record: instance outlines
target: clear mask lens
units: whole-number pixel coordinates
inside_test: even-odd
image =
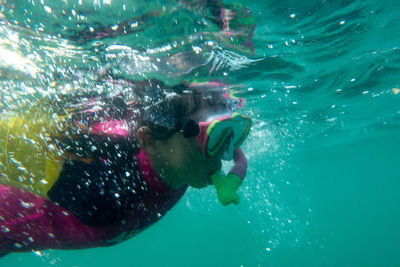
[[[224,144],[221,149],[223,151],[222,158],[223,160],[228,161],[232,160],[233,159],[234,147],[234,139],[233,132],[226,140]]]

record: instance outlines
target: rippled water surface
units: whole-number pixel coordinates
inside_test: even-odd
[[[235,92],[248,100],[242,112],[254,118],[254,127],[244,147],[249,163],[249,172],[240,192],[242,202],[237,206],[221,207],[212,189],[190,190],[176,207],[162,220],[135,238],[113,247],[71,251],[49,251],[10,255],[0,260],[1,266],[305,266],[399,266],[398,244],[400,240],[399,221],[400,107],[400,8],[397,1],[242,1],[240,10],[247,5],[252,17],[240,21],[244,36],[251,35],[251,26],[256,25],[252,39],[253,48],[238,35],[228,36],[220,33],[220,26],[213,22],[213,16],[186,3],[179,5],[174,1],[124,1],[120,0],[86,1],[2,1],[0,17],[0,106],[4,112],[16,110],[47,95],[85,90],[113,93],[129,88],[129,81],[155,78],[170,84],[177,84],[185,80],[219,80],[236,85]],[[101,25],[116,25],[125,21],[130,24],[127,33],[95,38],[92,33]],[[171,64],[171,55],[180,59]]]

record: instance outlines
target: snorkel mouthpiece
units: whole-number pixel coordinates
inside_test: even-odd
[[[234,165],[226,176],[221,170],[211,175],[211,181],[215,188],[217,192],[217,197],[221,204],[225,206],[233,203],[237,205],[240,201],[240,197],[237,193],[238,188],[240,187],[244,178],[246,174],[247,168],[247,161],[243,152],[239,148],[234,151],[233,161],[234,159]]]

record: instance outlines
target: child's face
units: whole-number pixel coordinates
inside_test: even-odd
[[[221,161],[218,157],[212,158],[207,158],[202,152],[199,142],[194,139],[196,138],[185,138],[182,134],[178,132],[166,140],[162,140],[156,141],[155,148],[158,151],[152,156],[158,158],[152,161],[153,166],[158,173],[167,185],[174,188],[178,188],[184,184],[197,188],[202,188],[210,184],[210,175],[221,169]]]
[[[151,162],[156,172],[167,185],[173,188],[177,188],[185,184],[197,188],[203,188],[211,183],[210,176],[221,169],[221,154],[210,158],[206,157],[202,152],[200,143],[194,138],[184,138],[182,133],[176,132],[169,138],[161,140],[156,140],[149,153]],[[192,114],[189,118],[197,122],[204,120],[206,114],[216,114],[217,110],[209,105],[207,101],[203,100],[197,113]]]

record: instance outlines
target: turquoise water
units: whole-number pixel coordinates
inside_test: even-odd
[[[30,253],[10,255],[0,260],[2,266],[400,266],[400,257],[398,253],[400,234],[398,227],[400,197],[398,193],[400,173],[400,95],[397,91],[400,71],[400,9],[396,1],[243,1],[252,12],[257,26],[253,38],[255,50],[254,54],[228,48],[217,38],[189,42],[187,36],[194,36],[197,31],[216,30],[197,23],[203,17],[199,13],[181,8],[154,18],[145,30],[130,35],[102,40],[94,44],[75,44],[57,36],[64,27],[75,28],[78,2],[42,2],[20,1],[12,8],[12,2],[4,1],[2,11],[4,18],[14,23],[1,25],[0,34],[1,57],[0,61],[2,108],[19,108],[21,97],[48,94],[56,91],[95,87],[99,90],[110,90],[106,85],[97,83],[96,78],[86,74],[91,70],[110,67],[114,73],[129,79],[153,77],[176,83],[185,78],[195,76],[196,70],[170,76],[150,70],[135,71],[126,63],[133,49],[141,56],[151,53],[161,55],[185,50],[193,45],[205,48],[204,43],[211,40],[218,45],[216,52],[233,51],[242,61],[239,69],[229,68],[229,63],[217,71],[209,74],[210,65],[199,67],[198,76],[220,79],[233,84],[241,84],[241,95],[248,100],[243,112],[254,117],[254,127],[243,149],[248,156],[249,172],[240,192],[242,202],[237,206],[223,207],[218,203],[213,189],[190,190],[173,210],[159,222],[134,238],[113,247],[71,251],[45,251],[40,255]],[[89,23],[101,20],[106,25],[165,6],[168,11],[177,5],[171,2],[107,1],[111,5],[83,2]],[[168,52],[152,50],[169,46],[173,48]]]

